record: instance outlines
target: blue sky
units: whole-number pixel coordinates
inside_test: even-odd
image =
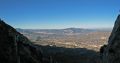
[[[116,18],[119,13],[120,5],[120,0],[0,0],[0,18],[4,20],[5,20],[5,22],[11,25],[16,28],[24,28],[31,29],[29,28],[36,29],[53,29],[74,27],[77,28],[108,28],[113,27],[114,23],[114,22]]]

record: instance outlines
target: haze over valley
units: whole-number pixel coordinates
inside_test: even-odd
[[[24,35],[28,38],[33,42],[36,44],[47,46],[47,45],[50,46],[62,47],[71,48],[85,48],[94,50],[99,51],[100,47],[104,44],[107,44],[108,38],[110,34],[112,29],[108,28],[109,29],[105,28],[107,29],[88,29],[78,28],[74,28],[58,29],[24,29],[16,28],[16,30]]]

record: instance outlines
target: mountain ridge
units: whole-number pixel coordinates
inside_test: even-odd
[[[47,33],[52,32],[54,33],[55,31],[58,32],[64,33],[66,31],[73,31],[74,33],[78,32],[76,33],[81,33],[82,32],[83,33],[88,32],[101,31],[111,31],[113,29],[109,28],[97,29],[92,29],[78,28],[72,28],[58,29],[28,29],[16,28],[17,31],[22,32],[28,31],[31,32],[49,32]]]

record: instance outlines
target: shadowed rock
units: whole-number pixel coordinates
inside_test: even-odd
[[[0,63],[41,63],[42,61],[42,56],[41,51],[34,46],[27,38],[18,32],[12,27],[4,22],[0,19]]]
[[[112,32],[109,38],[108,45],[104,48],[103,57],[102,56],[103,60],[103,63],[120,63],[120,15],[118,16],[116,21]]]

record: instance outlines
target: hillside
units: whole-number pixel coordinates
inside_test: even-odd
[[[37,47],[31,42],[23,35],[18,32],[12,27],[4,22],[2,21],[4,20],[0,20],[0,63],[41,63],[42,61],[42,54],[40,49],[39,48],[35,48]]]
[[[114,27],[108,41],[108,44],[103,46],[102,48],[101,46],[101,53],[103,61],[103,63],[120,63],[120,16],[119,14],[115,22]]]

